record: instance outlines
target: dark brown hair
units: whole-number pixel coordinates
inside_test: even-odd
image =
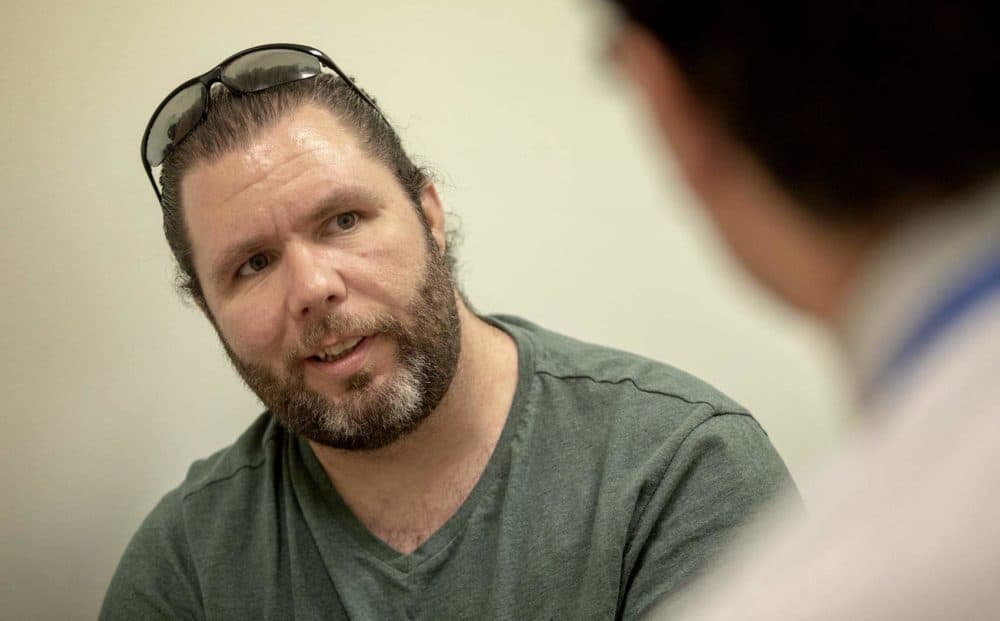
[[[981,0],[814,0],[785,3],[715,0],[668,2],[657,0],[613,0],[631,20],[651,32],[672,55],[701,101],[733,137],[751,149],[807,210],[828,220],[857,225],[902,216],[949,194],[968,191],[1000,172],[1000,2]]]

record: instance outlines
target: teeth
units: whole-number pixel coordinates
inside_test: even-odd
[[[341,354],[353,348],[361,341],[363,337],[356,337],[329,347],[323,350],[316,355],[325,361],[329,361],[335,358]]]

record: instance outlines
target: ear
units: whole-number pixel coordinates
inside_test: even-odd
[[[650,33],[640,26],[628,25],[619,34],[613,47],[615,61],[639,92],[663,138],[688,182],[698,193],[711,192],[718,182],[716,175],[721,172],[727,152],[725,136],[701,104],[670,52]]]
[[[435,186],[432,182],[428,182],[421,191],[420,200],[420,206],[431,233],[435,240],[442,254],[446,251],[445,219],[446,218],[442,203]]]

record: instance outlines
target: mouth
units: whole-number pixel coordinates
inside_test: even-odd
[[[306,367],[324,376],[340,381],[344,381],[362,370],[368,362],[373,344],[377,339],[377,334],[357,336],[342,339],[333,344],[322,346],[311,355],[304,360]]]
[[[347,357],[356,350],[363,341],[370,337],[364,336],[358,336],[341,340],[334,344],[324,347],[307,359],[317,362],[329,363],[337,361]]]

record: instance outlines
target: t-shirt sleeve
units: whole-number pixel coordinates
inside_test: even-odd
[[[626,585],[622,609],[624,619],[638,619],[660,600],[674,596],[695,577],[708,568],[710,562],[759,511],[780,495],[797,493],[785,465],[756,421],[746,414],[720,414],[707,419],[692,430],[669,461],[663,477],[646,506],[638,515],[625,559]]]
[[[126,548],[106,593],[99,617],[100,621],[178,619],[203,619],[196,575],[184,527],[181,490],[177,489],[167,494],[144,521]]]

